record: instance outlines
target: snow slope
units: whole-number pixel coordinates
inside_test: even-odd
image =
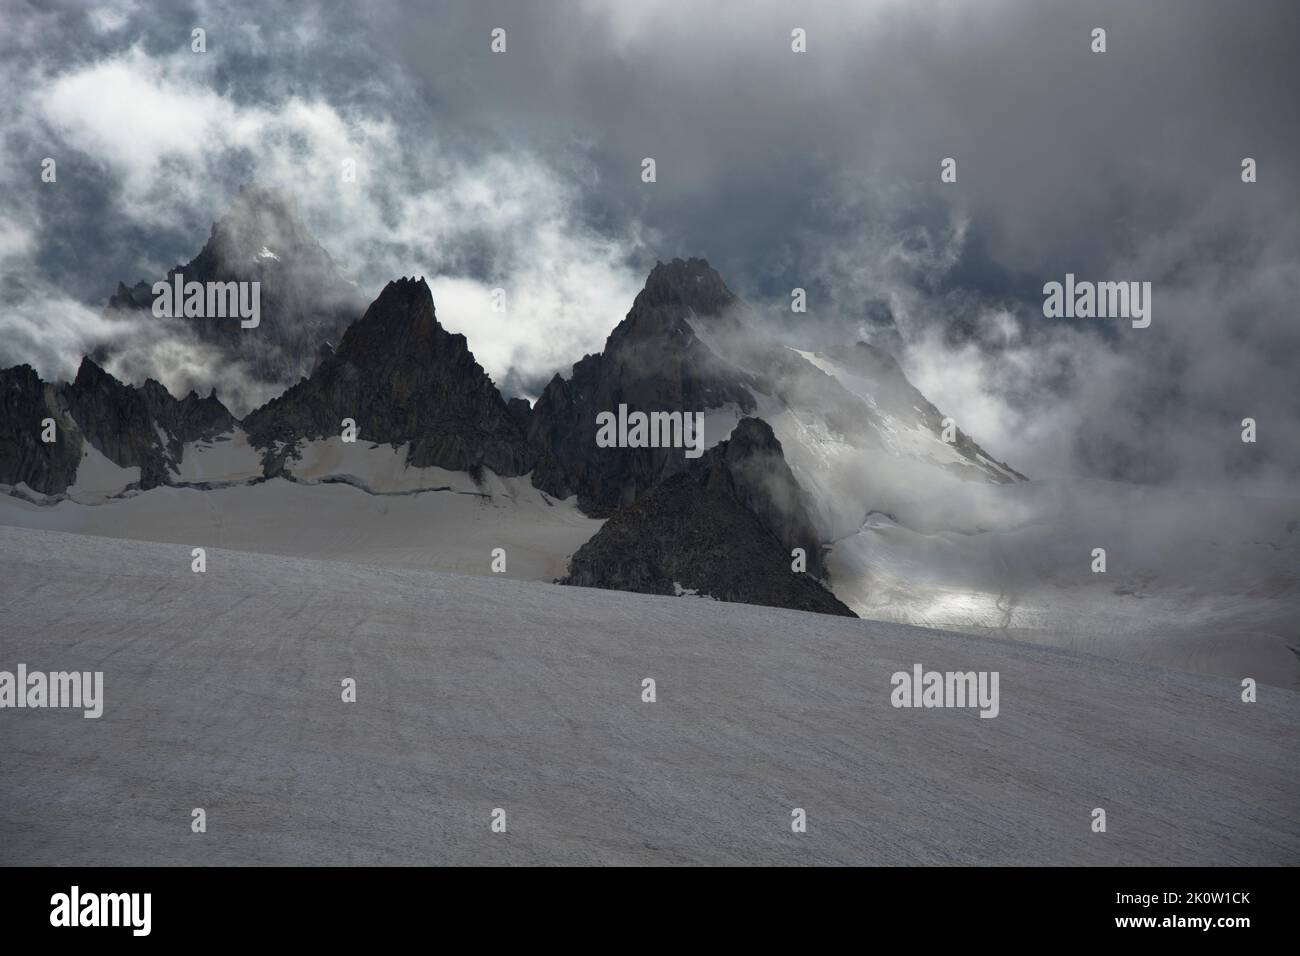
[[[260,477],[263,472],[260,453],[248,443],[247,437],[243,430],[237,427],[230,433],[214,437],[213,441],[188,443],[182,448],[178,474],[175,478],[176,483],[242,483]]]
[[[588,863],[1001,864],[1295,864],[1300,861],[1300,693],[1262,687],[1258,704],[1242,704],[1236,684],[1011,642],[765,608],[546,586],[527,582],[209,550],[207,574],[193,574],[187,547],[0,527],[0,668],[103,670],[105,710],[98,721],[68,711],[0,709],[0,864]],[[903,710],[890,707],[890,674],[918,662],[940,670],[998,670],[1001,714],[990,721],[969,710]],[[489,816],[497,806],[507,811],[508,833],[492,834]],[[793,807],[808,811],[807,833],[790,832]],[[1090,832],[1091,810],[1107,809],[1107,833]],[[357,680],[357,703],[339,700],[343,677]],[[193,807],[206,809],[207,833],[189,830]],[[657,702],[641,703],[642,678],[657,680]]]
[[[884,353],[861,346],[839,351],[837,357],[788,348],[776,359],[696,322],[695,333],[717,354],[742,363],[766,363],[767,374],[748,369],[757,414],[771,425],[825,540],[831,542],[827,582],[836,596],[863,618],[985,633],[1240,680],[1246,678],[1300,690],[1300,498],[1263,499],[1096,481],[1025,481],[972,444],[950,444],[941,440],[942,412],[931,405]],[[1095,575],[1091,569],[1093,549],[1106,549],[1107,571]]]
[[[425,468],[439,476],[423,475],[432,490],[372,494],[333,474],[323,481],[319,472],[301,484],[281,479],[209,489],[161,487],[94,506],[68,501],[39,506],[16,496],[0,496],[0,524],[179,544],[188,547],[225,548],[399,567],[435,569],[471,574],[490,574],[492,549],[506,549],[506,576],[550,582],[566,574],[568,557],[600,529],[602,521],[583,516],[572,501],[556,501],[533,487],[528,477],[501,478],[487,471],[480,486],[465,474]],[[364,473],[377,482],[375,471]]]
[[[82,442],[82,457],[77,470],[75,482],[68,488],[67,495],[71,499],[84,504],[94,504],[101,503],[110,497],[119,494],[129,485],[140,481],[141,471],[139,467],[124,468],[117,465],[87,441]]]
[[[1300,688],[1300,549],[1294,520],[1300,501],[1184,493],[1112,483],[1078,481],[971,487],[965,496],[951,497],[928,511],[913,504],[896,515],[869,514],[860,529],[836,542],[827,563],[836,596],[864,617],[996,635],[1237,679],[1248,676],[1279,686]],[[1106,549],[1106,572],[1092,572],[1093,548]]]

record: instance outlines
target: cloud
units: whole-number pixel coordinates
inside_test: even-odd
[[[199,58],[187,52],[152,55],[140,46],[50,75],[23,120],[27,128],[47,128],[59,143],[60,181],[47,188],[57,190],[84,171],[65,157],[87,157],[114,185],[105,211],[118,223],[132,223],[142,232],[157,223],[169,223],[170,250],[149,249],[128,264],[124,279],[155,278],[198,251],[208,223],[220,216],[235,190],[247,180],[272,185],[292,195],[313,231],[369,299],[396,275],[421,274],[430,279],[443,325],[466,333],[480,362],[509,390],[536,395],[546,378],[584,352],[597,350],[640,286],[629,258],[641,240],[635,222],[615,236],[581,220],[581,192],[592,176],[575,151],[562,169],[527,151],[490,148],[459,156],[442,147],[435,135],[413,135],[377,106],[363,111],[296,96],[251,105],[212,88],[210,72],[191,64]],[[22,298],[0,320],[6,338],[5,361],[32,360],[46,374],[62,373],[111,330],[120,339],[123,326],[96,317],[93,303],[70,310],[56,283],[15,285]],[[238,368],[218,367],[219,354],[180,334],[173,341],[152,344],[114,370],[133,378],[151,375],[176,388],[246,378]],[[38,205],[30,200],[2,212],[11,226],[0,252],[7,274],[40,274],[40,258],[51,251],[34,232],[17,226]],[[53,309],[63,316],[62,332],[41,342],[30,316]],[[223,386],[223,394],[266,397],[267,389]],[[505,289],[507,310],[499,315],[491,310],[492,291]],[[355,163],[356,182],[343,182],[343,161]]]
[[[137,10],[137,4],[129,1],[96,6],[87,11],[87,16],[94,31],[100,34],[110,34],[122,29],[129,22],[131,14]]]
[[[1077,3],[1039,2],[718,3],[445,3],[432,8],[388,0],[366,7],[326,0],[305,6],[289,25],[256,3],[124,4],[90,17],[80,5],[18,6],[0,47],[6,106],[0,117],[0,161],[30,176],[0,197],[2,285],[40,296],[9,313],[95,311],[119,278],[149,277],[190,256],[240,184],[254,179],[290,191],[323,243],[369,296],[400,273],[427,276],[443,323],[459,331],[507,392],[532,393],[543,379],[599,345],[656,259],[704,254],[736,291],[783,320],[786,337],[806,347],[870,336],[892,348],[935,403],[958,414],[981,443],[1026,472],[1173,481],[1297,480],[1294,311],[1300,219],[1295,190],[1300,135],[1294,122],[1296,6],[1264,0],[1239,11],[1212,0]],[[1149,331],[1044,320],[1041,285],[1064,274],[1154,282],[1157,314]],[[1252,410],[1262,423],[1259,446],[1224,450],[1222,436]],[[57,153],[59,187],[43,187],[31,171]],[[810,290],[810,312],[794,320],[787,308],[793,286]],[[358,183],[345,190],[337,172],[344,157],[358,161]],[[192,26],[208,29],[208,54],[188,51]],[[1094,26],[1108,29],[1108,52],[1093,55],[1088,44]],[[1241,157],[1259,160],[1259,183],[1240,183]],[[639,182],[642,157],[657,158],[659,182]],[[941,158],[957,159],[958,183],[939,183]],[[489,53],[489,31],[508,30],[508,53]],[[808,31],[808,53],[790,52],[792,27]],[[490,291],[507,290],[507,312],[491,312]],[[46,362],[53,348],[21,339]]]

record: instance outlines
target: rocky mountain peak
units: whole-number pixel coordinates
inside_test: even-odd
[[[518,414],[512,412],[469,349],[464,336],[446,331],[437,320],[431,292],[423,278],[403,278],[388,283],[363,316],[348,328],[333,355],[322,354],[313,373],[283,394],[250,414],[243,423],[253,445],[266,449],[268,473],[272,473],[299,442],[338,437],[342,418],[354,419],[361,441],[409,445],[407,460],[411,466],[467,471],[485,466],[504,476],[527,472],[531,458]]]
[[[58,390],[59,398],[85,439],[118,466],[141,468],[140,487],[146,489],[171,482],[185,444],[210,438],[233,429],[236,420],[213,393],[202,399],[192,390],[184,399],[175,399],[163,385],[152,378],[136,388],[122,382],[91,359],[84,357],[72,382]]]
[[[259,278],[267,272],[283,269],[333,271],[334,265],[328,254],[303,223],[293,199],[272,189],[253,185],[242,188],[227,212],[213,223],[208,241],[200,255],[212,272],[242,278]]]
[[[702,485],[734,500],[755,516],[761,526],[781,544],[783,555],[795,548],[802,548],[806,554],[808,574],[819,579],[824,573],[819,537],[811,517],[806,496],[785,459],[782,446],[769,424],[761,418],[745,417],[739,420],[728,438],[711,449],[689,469]]]
[[[726,460],[733,461],[747,460],[757,456],[782,455],[782,446],[768,423],[760,418],[746,417],[739,420],[726,441],[720,444],[726,447]]]
[[[570,560],[569,573],[559,584],[622,590],[664,595],[693,595],[717,599],[852,617],[853,612],[810,575],[793,571],[783,546],[740,501],[718,489],[679,472],[656,485],[630,505],[615,512],[602,527]]]
[[[217,347],[224,359],[241,367],[228,381],[246,376],[258,383],[286,386],[310,372],[321,342],[336,341],[362,311],[364,301],[353,284],[346,280],[329,254],[311,233],[289,196],[253,184],[241,190],[225,213],[213,223],[208,240],[194,258],[169,270],[165,276],[155,276],[129,287],[120,281],[108,307],[120,310],[146,310],[153,306],[153,282],[182,274],[186,282],[259,282],[259,325],[244,329],[239,316],[165,319],[167,334]],[[105,357],[132,363],[134,351],[130,341],[112,347],[122,349],[121,354],[105,352]],[[142,375],[152,370],[132,367]]]
[[[642,291],[633,305],[640,304],[649,307],[680,307],[702,315],[717,315],[738,301],[719,274],[702,258],[674,259],[667,263],[658,262],[649,275]]]
[[[712,324],[725,322],[730,328],[734,322],[733,308],[740,303],[716,271],[705,260],[696,258],[685,260],[678,258],[667,263],[659,262],[651,272],[626,317],[611,333],[607,340],[604,352],[609,357],[624,351],[641,352],[631,356],[636,361],[644,361],[649,353],[668,349],[685,352],[698,348],[691,322],[703,319]]]
[[[337,350],[338,356],[361,362],[381,355],[396,358],[422,356],[455,338],[467,350],[464,336],[453,336],[442,329],[437,320],[431,292],[423,277],[401,279],[390,281],[360,319],[346,330]]]
[[[101,387],[105,389],[123,388],[127,387],[104,369],[87,355],[82,357],[76,374],[71,384],[79,389],[88,389]]]
[[[602,353],[587,356],[574,365],[569,381],[556,376],[539,397],[529,423],[529,440],[540,463],[533,480],[544,490],[561,498],[578,493],[580,506],[590,514],[601,515],[628,504],[655,483],[687,467],[681,449],[663,448],[601,449],[596,444],[596,416],[626,404],[631,411],[697,413],[732,403],[747,414],[755,409],[754,399],[741,377],[698,339],[690,323],[699,317],[728,315],[737,300],[716,272],[703,259],[676,260],[656,265],[625,318],[610,333]]]

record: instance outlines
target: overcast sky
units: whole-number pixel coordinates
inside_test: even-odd
[[[322,243],[371,298],[390,277],[428,276],[441,322],[459,332],[507,394],[534,395],[546,377],[601,346],[658,258],[705,256],[737,292],[777,320],[792,343],[812,348],[867,337],[891,346],[923,392],[994,453],[1028,474],[1233,484],[1245,491],[1294,488],[1300,473],[1300,164],[1297,160],[1300,3],[1185,0],[795,3],[686,0],[295,4],[292,19],[268,3],[0,3],[0,169],[0,363],[31,362],[48,378],[70,375],[82,353],[114,331],[100,313],[118,280],[151,279],[193,256],[241,183],[256,181],[290,192]],[[1044,319],[1041,286],[1069,271],[1083,279],[1151,281],[1154,321],[1141,331],[1121,321]],[[809,313],[789,314],[790,288],[809,289]],[[1259,444],[1239,442],[1241,418],[1258,419]],[[509,311],[493,314],[487,290],[507,288]],[[39,182],[43,157],[58,159],[58,183]],[[942,158],[957,159],[957,183],[940,183]],[[1241,182],[1242,157],[1258,161],[1258,183]],[[206,29],[208,53],[190,51],[192,28]],[[642,158],[657,160],[657,183],[641,182]],[[1090,51],[1092,28],[1106,28],[1107,52]],[[489,52],[494,27],[506,29],[506,53]],[[357,160],[358,182],[340,182],[344,158]],[[791,52],[793,28],[807,30],[807,53]]]

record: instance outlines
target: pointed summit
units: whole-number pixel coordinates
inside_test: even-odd
[[[555,377],[539,398],[528,427],[533,449],[549,453],[533,480],[544,490],[561,498],[577,492],[580,506],[591,515],[604,516],[615,508],[627,505],[650,486],[687,467],[681,449],[653,448],[626,449],[616,455],[596,446],[596,415],[627,403],[630,412],[696,412],[732,405],[747,415],[755,410],[755,402],[743,379],[698,339],[692,324],[703,318],[728,322],[737,301],[718,273],[701,258],[657,264],[624,320],[608,336],[603,353],[587,356],[575,365],[569,382]]]
[[[109,302],[110,309],[149,310],[153,303],[153,282],[182,274],[186,282],[258,282],[261,320],[256,328],[243,328],[238,317],[155,319],[168,325],[167,334],[194,339],[217,348],[228,361],[243,367],[228,379],[237,380],[246,376],[259,383],[286,386],[308,374],[322,342],[337,341],[349,324],[360,314],[365,304],[354,285],[344,278],[333,260],[308,229],[291,197],[272,189],[252,184],[242,189],[212,226],[206,244],[192,260],[130,288],[121,283]],[[198,381],[191,384],[210,388],[211,381]]]
[[[654,487],[629,506],[619,510],[570,559],[569,572],[560,584],[666,595],[697,594],[702,597],[850,617],[857,616],[812,576],[792,573],[781,543],[742,502],[711,484],[701,484],[686,474],[676,474]]]
[[[648,307],[681,307],[700,315],[719,315],[738,301],[719,274],[702,258],[679,259],[675,258],[668,263],[658,262],[648,277],[643,291],[638,295],[634,308],[639,304]]]
[[[337,350],[338,354],[359,358],[372,353],[389,351],[390,343],[375,342],[376,337],[385,337],[424,352],[433,346],[435,329],[442,331],[436,319],[435,309],[430,289],[424,279],[411,277],[390,281],[366,310],[362,318],[346,330]]]
[[[761,526],[780,542],[784,552],[789,553],[794,548],[804,548],[807,560],[807,570],[816,579],[824,575],[819,536],[812,520],[807,495],[799,485],[784,457],[783,447],[768,423],[760,418],[746,417],[739,420],[727,439],[719,442],[691,467],[691,473],[705,486],[733,499],[754,514]]]
[[[281,192],[258,185],[248,185],[241,189],[228,211],[213,224],[208,242],[201,256],[206,254],[211,271],[256,278],[269,268],[279,267],[330,273],[335,267],[328,254],[306,227],[293,200]]]
[[[389,282],[362,317],[348,328],[334,354],[323,354],[311,375],[247,417],[243,423],[253,445],[267,450],[267,474],[277,473],[287,448],[308,441],[339,437],[342,418],[355,420],[360,441],[409,446],[406,462],[413,467],[436,466],[463,472],[486,466],[500,475],[520,475],[529,469],[530,456],[519,423],[470,351],[464,336],[447,332],[437,321],[432,295],[424,278],[404,278]]]

